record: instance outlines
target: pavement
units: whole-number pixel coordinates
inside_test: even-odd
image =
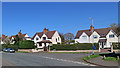
[[[101,60],[104,58],[101,56],[99,57],[87,60],[88,62],[102,66],[118,66],[118,62],[114,61],[109,61]]]
[[[55,54],[41,53],[3,53],[2,56],[2,65],[5,66],[96,66],[94,65],[85,63],[79,60],[81,56],[82,57],[87,55],[89,54]]]

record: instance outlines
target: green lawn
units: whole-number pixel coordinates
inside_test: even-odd
[[[113,57],[107,57],[102,60],[113,61],[118,61],[117,58]]]
[[[101,55],[97,54],[95,55],[86,56],[82,59],[86,61],[87,60],[98,57]]]

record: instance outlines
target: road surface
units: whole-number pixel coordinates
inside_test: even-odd
[[[79,60],[81,59],[78,58],[85,56],[85,54],[56,54],[42,53],[2,53],[2,65],[5,66],[92,66],[92,65],[85,63]]]

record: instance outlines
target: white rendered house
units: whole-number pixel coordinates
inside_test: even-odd
[[[116,32],[114,28],[108,28],[96,29],[95,30],[93,26],[91,26],[90,29],[86,30],[82,30],[78,31],[75,37],[75,43],[99,43],[99,51],[101,51],[103,49],[109,49],[113,50],[111,49],[112,47],[112,43],[117,42],[118,42],[118,34],[117,36]],[[93,31],[92,33],[92,29],[93,27]]]
[[[49,31],[49,30],[45,28],[43,31],[44,32],[39,32],[34,35],[32,39],[34,42],[36,47],[37,45],[37,48],[42,48],[46,46],[47,48],[48,45],[55,44],[61,44],[61,38],[59,34],[56,30],[54,31]]]
[[[21,29],[18,34],[17,34],[19,38],[23,38],[23,40],[30,40],[32,39],[28,36],[27,32],[26,34],[22,34],[21,31]],[[14,35],[10,37],[11,39],[11,44],[14,44],[15,43],[14,39],[15,41],[16,35]]]

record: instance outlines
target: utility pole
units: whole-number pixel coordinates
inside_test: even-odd
[[[93,23],[93,18],[88,18],[92,20],[92,44],[93,48],[92,55],[94,55],[94,40],[93,35],[94,37],[93,32],[93,28],[94,30]]]

